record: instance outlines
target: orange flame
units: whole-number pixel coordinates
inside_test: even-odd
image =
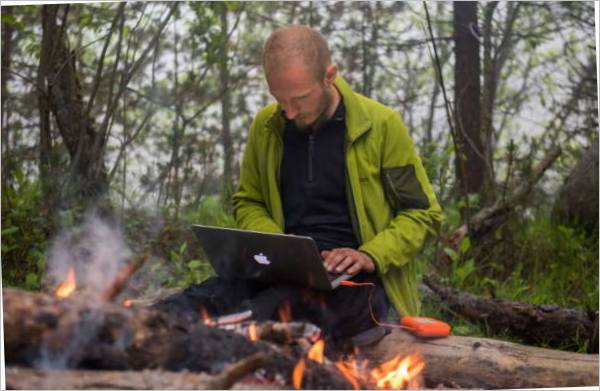
[[[321,364],[323,363],[324,349],[324,340],[320,339],[312,346],[308,353],[308,359],[315,361]]]
[[[201,308],[200,313],[200,317],[203,323],[208,326],[212,326],[214,322],[211,318],[208,312],[205,308]]]
[[[420,382],[418,376],[424,368],[425,364],[417,353],[402,358],[398,356],[382,364],[378,367],[371,370],[371,377],[376,384],[377,388],[388,389],[420,389]]]
[[[125,299],[124,301],[123,299],[122,305],[125,307],[131,307],[133,304],[133,299]]]
[[[248,330],[249,338],[252,341],[256,341],[260,338],[258,338],[258,333],[256,325],[253,323],[252,322],[249,326]]]
[[[302,380],[304,372],[306,365],[304,359],[300,359],[294,368],[292,376],[294,388],[299,389],[301,388]]]
[[[285,302],[279,307],[278,312],[279,318],[281,322],[286,323],[290,321],[292,316],[291,309],[289,302]]]
[[[355,389],[361,389],[361,384],[369,386],[373,389],[418,389],[422,388],[420,374],[423,369],[425,364],[417,353],[404,357],[398,356],[369,371],[368,370],[368,361],[364,360],[359,362],[355,359],[335,362],[335,365],[341,373],[352,386]]]
[[[336,362],[335,365],[345,378],[351,383],[352,387],[356,390],[361,389],[358,381],[360,374],[357,368],[356,361],[353,360],[345,362],[340,361]]]
[[[65,298],[71,295],[76,289],[77,285],[76,286],[75,272],[73,267],[70,267],[66,277],[65,281],[58,286],[55,291],[55,296],[61,298]]]

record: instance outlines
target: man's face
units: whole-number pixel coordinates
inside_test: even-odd
[[[301,64],[288,65],[285,70],[271,70],[266,72],[266,77],[270,92],[280,105],[285,112],[286,118],[293,121],[297,129],[302,130],[306,130],[314,128],[326,119],[326,113],[331,105],[333,98],[331,92],[331,80],[326,76],[321,80],[317,80],[307,67]]]

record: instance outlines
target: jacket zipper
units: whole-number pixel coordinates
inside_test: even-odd
[[[315,141],[313,132],[309,134],[308,155],[308,179],[309,183],[312,183],[314,179],[313,170],[314,145]]]

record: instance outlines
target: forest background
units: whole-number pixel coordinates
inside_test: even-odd
[[[591,312],[598,311],[598,98],[594,2],[294,2],[140,2],[2,6],[1,120],[2,284],[34,290],[51,290],[73,262],[82,259],[107,281],[132,254],[149,254],[149,260],[131,282],[126,295],[137,297],[202,281],[214,273],[189,231],[190,223],[235,226],[229,199],[238,181],[239,165],[251,120],[260,107],[271,102],[260,65],[261,45],[272,30],[288,22],[313,25],[328,38],[336,65],[355,90],[395,109],[403,116],[446,215],[441,234],[426,245],[419,262],[421,275],[474,294],[538,304],[552,304]],[[423,313],[450,321],[457,335],[491,335],[485,324],[472,324],[433,299],[427,299]],[[565,341],[563,348],[584,351],[590,347],[581,341]],[[494,337],[516,339],[508,334]]]

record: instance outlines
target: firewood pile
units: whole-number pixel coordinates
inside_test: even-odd
[[[200,319],[195,325],[150,309],[107,302],[98,303],[83,295],[59,299],[47,294],[5,289],[3,293],[5,313],[5,347],[7,366],[7,388],[38,388],[40,375],[51,384],[67,389],[84,388],[96,388],[103,382],[105,388],[164,388],[161,383],[148,387],[148,378],[176,378],[176,373],[184,371],[186,376],[175,382],[179,388],[229,388],[238,380],[255,371],[251,380],[279,388],[292,384],[289,376],[299,358],[305,353],[301,344],[280,345],[270,341],[303,340],[308,343],[318,329],[311,325],[291,323],[285,325],[272,322],[256,325],[249,322],[219,326],[208,326]],[[313,364],[312,360],[306,367],[303,388],[349,388],[349,384],[340,373],[329,366]],[[76,372],[65,376],[65,370],[86,369],[85,376],[80,376]],[[253,330],[255,341],[251,340],[249,330]],[[92,369],[99,375],[96,379],[92,374]],[[190,373],[204,375],[194,377]],[[117,375],[122,371],[123,377]]]
[[[98,294],[76,290],[74,274],[52,294],[3,289],[6,371],[6,386],[11,389],[277,389],[285,388],[328,389],[510,388],[533,387],[582,386],[598,385],[598,355],[572,353],[530,347],[487,339],[452,336],[434,340],[422,340],[402,330],[395,330],[376,344],[343,354],[325,345],[317,326],[288,319],[277,322],[254,322],[246,312],[214,319],[201,312],[196,320],[183,319],[129,301],[115,302],[122,287],[143,261],[134,260],[120,273],[112,286]]]

